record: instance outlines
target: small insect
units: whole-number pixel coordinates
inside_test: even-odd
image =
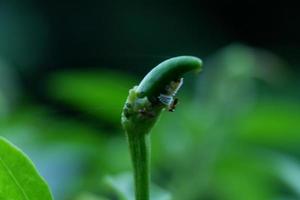
[[[166,86],[166,91],[168,96],[169,95],[175,96],[183,84],[183,78],[181,78],[175,81],[171,81],[171,83],[170,84]]]
[[[171,103],[168,109],[170,112],[174,112],[177,104],[178,104],[178,100],[179,102],[178,98],[174,98],[173,102]]]
[[[178,91],[182,85],[183,83],[183,78],[180,78],[180,79],[176,81],[172,81],[166,88],[166,93],[168,94],[160,94],[158,98],[161,103],[167,106],[169,111],[172,112],[175,110],[176,106],[178,103],[178,98],[175,98],[175,96]]]

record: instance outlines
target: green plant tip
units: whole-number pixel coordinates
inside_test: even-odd
[[[168,108],[170,112],[173,111],[177,103],[177,98],[174,97],[182,84],[183,80],[182,76],[189,71],[193,71],[200,72],[202,67],[202,62],[199,58],[192,56],[179,56],[164,61],[150,71],[144,78],[139,85],[130,90],[127,100],[123,109],[122,118],[122,124],[127,134],[134,132],[144,133],[149,132],[164,108]]]
[[[183,82],[182,76],[187,72],[192,71],[200,71],[202,66],[202,62],[199,58],[191,56],[179,56],[166,60],[151,70],[145,77],[138,86],[134,86],[130,91],[123,109],[122,116],[122,125],[126,133],[132,160],[134,170],[135,190],[135,200],[150,200],[150,150],[150,131],[158,119],[162,110],[167,107],[170,111],[174,111],[176,105],[178,100],[175,97]]]
[[[137,89],[138,96],[141,97],[147,96],[149,99],[153,96],[158,96],[166,86],[172,81],[179,80],[186,72],[193,71],[200,72],[202,68],[202,62],[199,58],[192,56],[178,56],[164,61],[151,70],[144,78],[139,85]]]

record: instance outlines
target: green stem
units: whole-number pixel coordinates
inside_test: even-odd
[[[149,200],[150,198],[149,186],[150,184],[150,136],[149,134],[145,134],[139,135],[141,134],[127,134],[128,136],[128,141],[132,160],[134,172],[135,191],[135,199],[138,200]]]
[[[200,71],[203,62],[198,58],[191,56],[180,56],[169,59],[163,62],[150,71],[144,78],[138,86],[133,87],[130,91],[123,109],[121,121],[123,127],[127,135],[132,161],[134,170],[135,194],[136,200],[149,200],[150,196],[150,135],[149,133],[158,119],[161,113],[164,109],[167,106],[161,102],[159,98],[161,94],[166,94],[167,88],[175,87],[171,85],[189,71]],[[171,96],[171,100],[175,96]]]

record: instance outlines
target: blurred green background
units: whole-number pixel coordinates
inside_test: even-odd
[[[215,1],[203,2],[194,0],[180,1],[74,1],[36,1],[1,0],[0,5],[0,135],[6,137],[26,152],[49,183],[56,200],[79,200],[124,199],[132,190],[128,182],[131,165],[125,137],[120,125],[120,114],[129,89],[140,81],[145,74],[158,63],[170,57],[189,54],[201,57],[204,61],[204,70],[199,77],[188,73],[183,89],[179,92],[180,104],[174,113],[165,112],[152,132],[152,178],[155,185],[155,200],[214,200],[300,200],[300,137],[299,44],[300,24],[297,7],[288,1],[270,4],[266,2]]]

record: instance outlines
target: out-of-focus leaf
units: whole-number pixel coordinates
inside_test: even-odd
[[[85,192],[87,193],[83,193],[78,196],[74,199],[72,200],[108,200],[108,199],[94,195],[94,194],[89,193]]]
[[[266,145],[270,145],[287,148],[292,147],[298,147],[299,145],[300,136],[299,132],[300,128],[300,107],[298,104],[288,101],[274,101],[274,99],[269,99],[268,101],[259,103],[249,112],[243,117],[241,117],[237,124],[238,130],[242,138],[259,144]]]
[[[130,173],[124,173],[119,175],[113,176],[109,176],[105,178],[105,182],[118,196],[120,198],[123,200],[134,200],[134,191],[132,174]],[[171,195],[167,192],[159,187],[155,185],[151,184],[151,200],[171,200]]]
[[[54,98],[75,107],[75,108],[106,120],[115,124],[119,124],[121,110],[129,89],[133,87],[134,81],[129,77],[124,74],[119,74],[115,72],[97,71],[67,71],[55,74],[50,78],[49,85],[50,95]]]
[[[42,177],[38,173],[33,164],[28,157],[23,154],[21,150],[14,146],[2,137],[0,137],[0,199],[7,200],[13,199],[36,200],[51,200],[52,196],[48,187],[46,183]]]
[[[28,106],[13,115],[0,122],[0,135],[7,138],[23,150],[34,162],[39,171],[47,181],[51,188],[55,199],[64,199],[78,192],[79,189],[88,189],[82,187],[87,187],[85,182],[95,182],[100,179],[98,177],[111,171],[107,171],[113,163],[106,162],[106,159],[110,158],[110,151],[106,151],[106,143],[104,143],[101,130],[92,128],[73,120],[67,118],[55,117],[45,110],[39,109]]]
[[[292,197],[288,197],[284,196],[282,197],[276,198],[273,200],[298,200],[298,198]]]
[[[274,159],[274,167],[280,179],[291,188],[296,195],[300,198],[300,164],[298,160],[293,159],[288,156],[280,155],[282,156],[276,156]]]
[[[274,177],[272,177],[274,170],[271,162],[264,162],[269,160],[256,154],[255,154],[253,150],[247,150],[247,148],[239,147],[235,146],[227,153],[223,152],[222,157],[216,166],[215,176],[213,178],[216,185],[219,191],[220,199],[229,200],[241,200],[239,199],[248,200],[262,200],[273,199],[277,190],[276,186],[268,183],[272,181]]]

